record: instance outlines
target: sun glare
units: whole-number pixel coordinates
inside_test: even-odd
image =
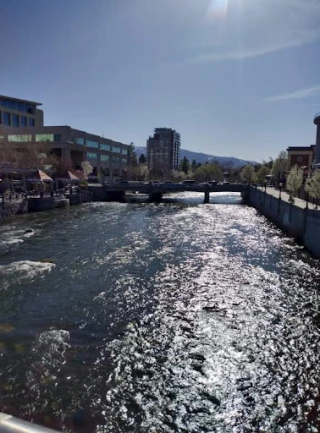
[[[229,0],[210,0],[210,3],[208,9],[208,15],[213,17],[224,18],[226,15],[228,7],[228,4]]]

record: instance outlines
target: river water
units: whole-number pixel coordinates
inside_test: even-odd
[[[237,195],[212,195],[210,204],[202,204],[203,195],[184,193],[161,204],[94,203],[46,213],[32,214],[8,220],[0,224],[0,410],[55,428],[69,431],[104,432],[318,432],[320,428],[320,365],[319,262],[311,257],[253,209],[242,204]]]

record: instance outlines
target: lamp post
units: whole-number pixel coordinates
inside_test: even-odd
[[[281,195],[283,184],[282,182],[279,182],[279,198],[281,201]]]

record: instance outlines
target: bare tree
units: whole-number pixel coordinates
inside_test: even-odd
[[[271,173],[276,181],[280,182],[282,178],[284,178],[285,174],[288,169],[289,162],[288,159],[288,155],[286,151],[281,151],[279,154],[278,158],[277,158],[273,161],[272,166]]]

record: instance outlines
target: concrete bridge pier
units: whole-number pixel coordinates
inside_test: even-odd
[[[149,202],[160,202],[162,198],[163,194],[162,192],[150,192],[149,195]]]
[[[205,191],[204,200],[204,204],[205,204],[209,203],[210,197],[210,195],[209,190],[207,190]]]

